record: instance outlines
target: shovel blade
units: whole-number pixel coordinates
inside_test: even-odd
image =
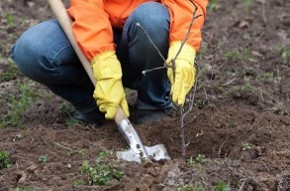
[[[171,160],[164,145],[163,144],[159,144],[151,147],[145,146],[144,145],[147,156],[145,155],[141,156],[139,151],[134,149],[130,149],[125,151],[121,151],[117,152],[117,157],[120,159],[131,162],[136,162],[140,163],[143,161],[141,160],[151,159],[155,161],[158,161]]]
[[[145,149],[149,157],[153,159],[155,161],[167,160],[171,160],[171,158],[170,158],[164,145],[163,144],[159,144],[151,147],[145,146]]]
[[[140,157],[140,153],[139,153],[132,149],[128,149],[130,150],[122,151],[118,151],[117,154],[118,159],[120,159],[130,162],[134,162],[141,163],[142,159],[141,161],[142,158]]]

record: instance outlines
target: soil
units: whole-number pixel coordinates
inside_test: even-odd
[[[21,84],[27,85],[33,93],[28,100],[31,104],[25,111],[18,113],[21,120],[22,128],[16,127],[15,123],[5,123],[5,127],[0,130],[0,151],[8,151],[12,166],[0,170],[0,190],[57,190],[175,190],[200,184],[206,190],[213,190],[219,183],[224,182],[234,191],[283,191],[290,190],[290,130],[289,104],[290,86],[290,2],[286,0],[276,0],[232,1],[222,0],[209,4],[207,18],[203,31],[203,43],[197,59],[199,68],[198,83],[193,108],[184,118],[185,125],[186,156],[181,157],[181,145],[179,116],[166,117],[161,121],[145,125],[133,125],[145,145],[164,144],[173,160],[165,162],[146,161],[141,164],[120,161],[116,167],[125,172],[121,181],[115,180],[103,186],[89,186],[85,175],[80,173],[80,167],[85,160],[93,163],[102,150],[112,153],[107,161],[116,162],[115,152],[129,148],[114,124],[109,121],[99,129],[92,126],[68,123],[70,116],[68,103],[53,94],[45,87],[29,80],[18,72],[10,74],[10,49],[20,35],[31,26],[42,21],[53,18],[53,14],[44,0],[34,1],[5,0],[0,2],[0,77],[0,107],[1,122],[14,109],[9,102],[11,95],[20,100]],[[84,185],[75,185],[75,180],[83,180]],[[128,98],[131,102],[135,94],[131,92]],[[45,156],[47,161],[40,161],[39,156]]]

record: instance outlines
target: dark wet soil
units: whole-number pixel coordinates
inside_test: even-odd
[[[12,165],[8,168],[0,170],[0,191],[12,190],[16,188],[40,190],[175,190],[185,185],[200,183],[205,190],[212,190],[220,182],[226,183],[234,191],[283,191],[290,190],[290,170],[289,166],[290,156],[290,119],[289,115],[290,75],[290,11],[290,3],[286,0],[225,1],[221,0],[215,5],[213,1],[208,8],[207,20],[203,29],[203,44],[198,57],[199,73],[198,86],[193,109],[184,119],[185,125],[186,161],[181,157],[180,128],[179,117],[175,115],[149,125],[134,125],[145,145],[164,144],[173,160],[168,162],[158,163],[148,161],[142,164],[123,162],[119,163],[118,168],[124,171],[124,178],[120,181],[116,180],[103,186],[90,186],[79,168],[85,160],[93,162],[102,150],[113,152],[107,161],[116,161],[115,152],[128,147],[112,121],[99,128],[80,124],[68,125],[69,113],[65,108],[68,104],[54,95],[45,87],[28,80],[19,73],[9,75],[0,79],[0,115],[3,120],[12,109],[9,105],[9,95],[19,95],[19,84],[27,84],[33,92],[31,107],[19,114],[24,128],[19,128],[10,123],[0,130],[0,150],[8,152]],[[45,1],[11,1],[0,2],[0,54],[0,76],[10,71],[9,60],[10,50],[17,37],[29,27],[53,16]],[[75,180],[84,180],[84,185],[75,186]],[[39,162],[39,156],[46,156],[47,162]],[[198,164],[195,159],[199,156],[205,156]],[[131,93],[127,98],[132,101],[134,97]]]

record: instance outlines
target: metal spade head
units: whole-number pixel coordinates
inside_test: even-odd
[[[166,149],[163,144],[159,144],[154,146],[148,147],[150,146],[144,146],[135,130],[129,120],[124,119],[118,124],[118,128],[119,130],[126,140],[130,147],[130,149],[125,151],[121,151],[117,152],[117,157],[123,160],[130,161],[132,161],[140,163],[142,160],[151,159],[154,161],[157,161],[170,160],[170,158],[168,154]]]
[[[163,144],[159,144],[151,147],[145,146],[144,145],[145,151],[145,153],[143,153],[140,149],[136,149],[132,148],[128,150],[124,151],[119,151],[117,152],[117,156],[118,158],[123,160],[141,163],[142,161],[143,160],[150,159],[154,161],[158,161],[171,160]]]

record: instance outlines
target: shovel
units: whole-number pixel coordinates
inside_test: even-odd
[[[170,158],[163,144],[156,145],[151,147],[144,146],[142,142],[134,128],[129,120],[125,115],[121,107],[119,107],[116,114],[114,120],[117,125],[118,129],[121,133],[127,142],[131,149],[124,151],[117,151],[117,157],[124,160],[136,162],[140,163],[144,160],[148,159],[152,159],[153,161],[170,160]],[[95,78],[93,77],[91,64],[84,55],[78,46],[73,36],[71,24],[71,20],[62,1],[63,0],[47,0],[47,1],[66,35],[75,51],[78,57],[91,80],[94,85],[96,84]]]

